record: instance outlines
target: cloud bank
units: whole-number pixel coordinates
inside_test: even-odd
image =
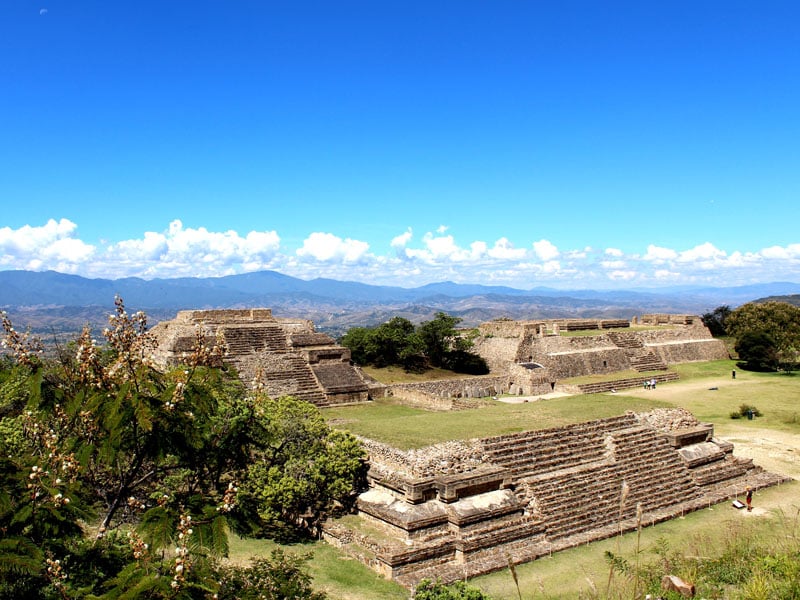
[[[115,279],[130,276],[146,278],[211,277],[270,269],[305,279],[319,277],[409,287],[440,281],[502,285],[525,289],[546,285],[563,289],[590,288],[654,287],[685,284],[723,286],[776,281],[800,281],[800,244],[773,246],[755,252],[727,251],[705,242],[690,248],[667,248],[651,244],[640,253],[627,253],[616,247],[563,249],[546,239],[532,240],[525,246],[516,246],[506,238],[460,243],[444,224],[418,236],[409,228],[385,241],[385,248],[372,248],[368,242],[327,232],[310,232],[298,248],[283,247],[278,231],[214,231],[204,228],[186,228],[179,219],[171,222],[164,231],[143,233],[140,238],[93,244],[79,238],[78,225],[64,218],[48,220],[44,225],[26,225],[18,229],[0,228],[0,270],[19,269],[38,271],[51,270],[91,277]]]

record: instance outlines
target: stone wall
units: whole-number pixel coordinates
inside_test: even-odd
[[[507,387],[507,376],[502,375],[498,376],[484,376],[464,378],[456,378],[422,382],[395,384],[389,386],[394,396],[403,396],[408,393],[415,392],[420,392],[430,396],[446,398],[454,397],[477,398],[491,396],[501,393],[503,389]]]
[[[472,377],[390,385],[388,389],[390,395],[399,399],[408,404],[432,410],[452,410],[464,407],[463,403],[456,402],[460,399],[479,399],[502,395],[542,395],[553,391],[555,384],[547,370],[534,368],[530,365],[512,364],[507,366],[505,375]]]

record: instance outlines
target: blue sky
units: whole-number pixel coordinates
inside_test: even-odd
[[[654,2],[390,1],[335,2],[3,0],[0,9],[0,269],[50,269],[92,277],[142,277],[213,276],[268,268],[302,278],[322,277],[407,286],[447,280],[531,288],[544,285],[567,289],[655,287],[679,284],[733,285],[770,281],[800,281],[800,27],[800,2]]]

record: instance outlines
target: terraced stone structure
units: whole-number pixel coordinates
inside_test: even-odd
[[[474,351],[484,358],[493,373],[508,373],[523,394],[536,394],[548,391],[546,383],[553,387],[557,381],[573,377],[629,371],[647,372],[666,371],[670,364],[686,362],[715,360],[730,358],[722,341],[714,339],[700,317],[689,315],[645,315],[640,318],[645,329],[631,328],[640,320],[573,319],[530,321],[497,320],[479,325]],[[597,335],[569,336],[560,335],[562,331],[583,331],[597,330]],[[635,380],[630,384],[638,385],[640,380]]]
[[[699,422],[685,410],[660,409],[646,414],[632,414],[557,428],[442,444],[406,453],[371,440],[363,440],[370,455],[369,490],[358,497],[359,522],[329,522],[323,535],[385,576],[411,588],[424,577],[449,582],[506,568],[510,560],[516,565],[570,547],[637,528],[637,506],[641,509],[641,521],[644,527],[744,494],[746,486],[756,489],[781,483],[786,478],[763,471],[749,460],[733,456],[733,445],[714,438],[713,425]]]
[[[271,397],[290,395],[313,403],[318,406],[360,402],[369,400],[369,385],[358,369],[351,365],[349,349],[337,345],[330,336],[315,331],[313,324],[310,320],[275,318],[269,308],[253,309],[180,311],[175,320],[158,323],[151,331],[159,342],[155,360],[164,365],[177,364],[193,347],[199,331],[209,345],[221,337],[228,349],[224,361],[235,367],[244,382],[254,385],[258,382]]]

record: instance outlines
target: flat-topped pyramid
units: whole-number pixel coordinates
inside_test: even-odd
[[[275,318],[269,308],[252,309],[180,311],[174,320],[159,322],[151,331],[158,341],[156,361],[162,365],[178,364],[192,349],[199,331],[209,343],[219,338],[223,339],[228,350],[224,360],[236,368],[242,380],[249,385],[261,385],[271,397],[290,395],[313,403],[320,406],[368,401],[369,387],[364,377],[351,363],[349,349],[337,345],[330,336],[315,331],[312,320]]]

